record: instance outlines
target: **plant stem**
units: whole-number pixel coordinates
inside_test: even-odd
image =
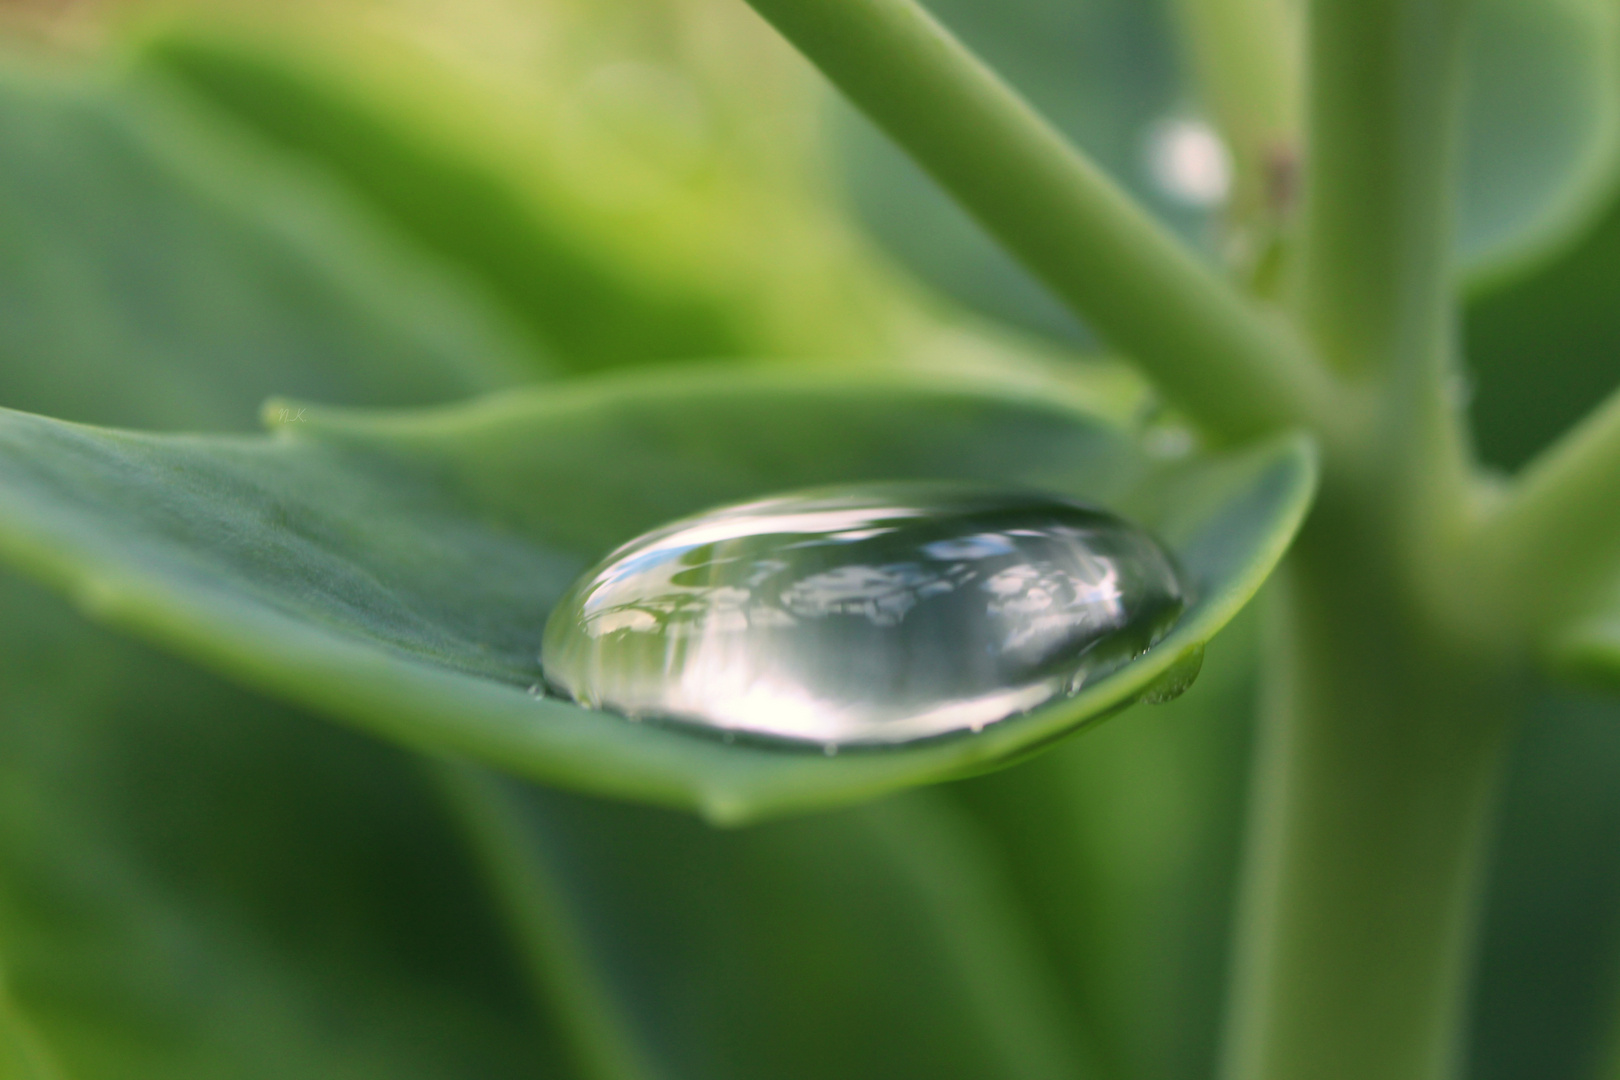
[[[1448,568],[1470,523],[1474,482],[1454,393],[1456,296],[1450,256],[1465,0],[1315,0],[1310,9],[1309,150],[1298,303],[1308,333],[1335,369],[1376,386],[1378,406],[1358,439],[1328,444],[1323,492],[1276,589],[1275,664],[1263,723],[1225,1065],[1228,1080],[1443,1080],[1457,1075],[1482,867],[1504,743],[1520,697],[1519,665],[1458,630],[1435,602],[1456,577]]]
[[[1437,595],[1477,510],[1475,476],[1461,402],[1457,331],[1460,316],[1452,252],[1464,78],[1464,38],[1471,0],[1312,0],[1308,14],[1309,78],[1305,209],[1296,297],[1303,326],[1324,357],[1336,370],[1373,388],[1374,414],[1346,454],[1329,455],[1328,468],[1362,489],[1380,489],[1381,503],[1366,508],[1397,531],[1387,541],[1402,556],[1396,588]]]
[[[1330,419],[1327,380],[1298,343],[1182,246],[912,0],[748,0],[1012,251],[1119,348],[1134,358],[1183,409],[1218,433],[1239,439],[1310,419]]]
[[[1513,668],[1491,664],[1425,629],[1422,613],[1404,610],[1391,560],[1369,561],[1379,542],[1347,526],[1356,515],[1329,513],[1314,517],[1276,588],[1273,643],[1279,654],[1264,715],[1238,939],[1238,960],[1224,1065],[1227,1080],[1442,1080],[1457,1073],[1482,866],[1503,747],[1520,696]]]
[[[1458,111],[1462,74],[1462,31],[1469,0],[1313,0],[1308,13],[1308,121],[1299,303],[1303,320],[1328,361],[1344,372],[1360,372],[1433,357],[1435,336],[1445,330],[1434,318],[1453,292],[1450,265],[1453,171],[1458,149]]]
[[[1554,629],[1559,621],[1579,613],[1580,604],[1593,601],[1593,581],[1620,562],[1620,391],[1616,391],[1591,415],[1525,467],[1475,538],[1476,555],[1467,565],[1484,567],[1493,600],[1505,604],[1518,623],[1534,633]]]

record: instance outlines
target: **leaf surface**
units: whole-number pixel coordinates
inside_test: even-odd
[[[1530,1074],[1548,1080],[1586,1080],[1603,1074],[1598,1067],[1613,1036],[1614,995],[1620,988],[1620,785],[1620,710],[1614,700],[1554,686],[1537,686],[1505,775],[1483,912],[1469,1074],[1481,1080],[1510,1080]]]
[[[0,576],[0,954],[8,997],[0,997],[0,1072],[38,1066],[42,1080],[319,1076],[401,1078],[615,1075],[577,1070],[583,1024],[532,969],[554,961],[523,955],[520,932],[498,921],[488,856],[456,829],[418,761],[88,624],[57,597],[8,573]],[[824,1065],[850,1077],[1075,1077],[1076,1053],[1049,1017],[1048,985],[993,863],[924,806],[867,825],[865,809],[755,837],[712,831],[693,821],[544,794],[511,829],[522,844],[535,832],[574,853],[554,888],[591,916],[590,971],[627,963],[612,947],[622,925],[654,945],[612,974],[606,1010],[623,1009],[630,1038],[657,1051],[660,1075],[698,1080],[770,1072],[773,1042],[800,1047],[805,1071]],[[54,350],[72,330],[75,279],[0,280],[0,301],[51,305],[36,342],[47,351],[0,366],[0,400],[72,417],[137,426],[241,427],[268,389],[354,402],[449,398],[502,382],[502,370],[483,375],[477,335],[446,337],[438,285],[376,308],[353,300],[376,269],[351,250],[342,281],[323,274],[323,239],[277,228],[285,212],[339,214],[337,239],[367,236],[318,185],[290,183],[274,159],[254,153],[256,193],[284,193],[249,206],[232,200],[232,142],[192,144],[181,169],[146,145],[154,98],[110,104],[96,88],[18,78],[20,100],[46,99],[30,158],[0,140],[17,175],[31,162],[46,179],[17,190],[47,200],[52,185],[84,193],[86,213],[121,226],[84,236],[61,223],[87,266],[119,262],[123,236],[186,257],[104,281],[97,305],[132,312],[151,290],[185,290],[187,273],[234,282],[264,312],[218,325],[199,348],[209,309],[177,302],[156,306],[126,334],[64,362]],[[306,368],[256,346],[255,332],[277,319],[288,336],[318,332],[345,344]],[[798,895],[813,895],[816,925],[836,926],[837,956],[794,945]],[[697,901],[692,865],[702,865],[701,892],[741,898],[722,922]],[[722,1020],[682,1010],[681,987],[699,984]],[[259,262],[278,259],[301,290],[252,276]],[[729,979],[754,949],[775,944],[771,963]],[[987,900],[952,917],[964,881]],[[515,898],[528,912],[559,897],[529,890]],[[619,858],[644,869],[622,892]],[[104,129],[117,152],[85,153]],[[602,863],[588,849],[606,822]],[[860,872],[837,874],[850,856]]]
[[[800,179],[803,167],[767,175],[746,156],[737,124],[700,75],[633,55],[596,64],[572,57],[526,83],[475,80],[402,44],[340,20],[259,28],[177,24],[143,44],[141,64],[165,75],[265,142],[333,177],[404,237],[467,275],[505,312],[575,371],[685,358],[869,355],[886,338],[900,300],[894,284],[861,251],[829,203]],[[765,108],[814,114],[811,102],[766,90]],[[774,81],[773,52],[752,57],[758,75]],[[782,142],[806,122],[777,117]],[[340,52],[325,42],[334,34],[344,41]],[[589,54],[590,34],[574,30]]]
[[[417,1078],[570,1076],[559,1032],[533,1006],[465,848],[411,757],[322,723],[85,622],[66,603],[7,570],[0,590],[0,1073],[52,1080],[313,1076]],[[127,425],[237,428],[252,421],[266,392],[295,389],[344,401],[412,403],[461,397],[508,383],[529,365],[477,306],[348,215],[323,189],[232,143],[157,88],[127,85],[116,95],[92,79],[7,69],[0,73],[0,213],[9,243],[0,267],[0,305],[8,326],[0,372],[0,402]]]
[[[1483,0],[1477,7],[1468,57],[1469,79],[1465,118],[1458,254],[1474,279],[1512,277],[1570,243],[1590,224],[1614,190],[1620,167],[1620,10],[1604,0]]]
[[[346,213],[343,204],[274,161],[235,144],[155,87],[131,84],[110,90],[94,81],[0,68],[0,229],[7,251],[0,263],[1,405],[50,412],[70,386],[76,419],[118,423],[138,400],[142,425],[234,428],[248,423],[270,393],[326,394],[337,400],[407,405],[440,401],[511,383],[536,370],[497,321],[441,275]]]
[[[846,381],[701,372],[515,394],[452,412],[374,417],[277,407],[285,423],[275,439],[160,437],[86,429],[14,413],[0,424],[0,543],[18,563],[66,588],[96,616],[143,632],[255,684],[422,747],[458,751],[549,782],[698,809],[724,821],[844,801],[992,766],[1135,701],[1236,614],[1285,551],[1313,490],[1312,455],[1292,439],[1222,458],[1156,469],[1122,430],[1056,404],[974,388],[937,388],[906,379]],[[1168,638],[1129,667],[1068,700],[968,737],[837,756],[720,742],[528,695],[548,607],[591,561],[656,524],[726,501],[815,484],[890,477],[985,479],[1034,485],[1112,505],[1155,529],[1177,554],[1200,596]]]
[[[1259,656],[1259,604],[1250,607],[1210,646],[1201,678],[1184,696],[1165,705],[1144,709],[1015,768],[963,782],[948,789],[980,822],[1011,869],[1018,895],[1032,912],[1044,948],[1058,969],[1070,1012],[1088,1024],[1106,1074],[1152,1080],[1198,1080],[1215,1072],[1238,863]]]
[[[1489,464],[1506,469],[1518,468],[1582,418],[1620,384],[1613,358],[1620,353],[1620,306],[1614,303],[1613,281],[1620,280],[1620,192],[1614,192],[1596,225],[1573,247],[1526,276],[1471,298],[1466,309],[1465,332],[1466,351],[1475,384],[1471,407],[1480,454]]]
[[[474,772],[456,785],[507,862],[522,864],[508,879],[543,880],[552,932],[565,932],[662,1075],[719,1080],[915,1077],[1065,1080],[1096,1075],[1077,1019],[1066,1010],[1054,976],[976,823],[933,791],[912,792],[865,806],[739,830],[715,830],[686,814],[577,796]],[[538,906],[527,890],[507,888],[507,906],[521,914]]]
[[[0,931],[8,988],[49,1076],[86,1080],[330,1077],[343,1079],[567,1076],[567,1057],[556,1030],[532,1006],[466,849],[439,809],[433,788],[406,754],[245,692],[175,660],[90,627],[47,593],[8,574],[0,583],[6,615],[0,626]]]

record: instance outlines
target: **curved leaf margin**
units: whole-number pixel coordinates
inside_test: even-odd
[[[456,468],[440,454],[447,439],[473,443],[475,461],[502,426],[534,431],[590,408],[634,406],[658,413],[719,401],[746,410],[765,402],[857,402],[885,417],[886,401],[1003,411],[1008,422],[1068,424],[1125,452],[1130,439],[1066,405],[974,386],[938,386],[900,377],[856,381],[732,372],[600,380],[559,390],[512,393],[476,404],[414,414],[315,413],[280,405],[288,422],[272,437],[157,436],[100,430],[15,413],[0,415],[0,555],[70,593],[88,613],[263,690],[426,751],[472,757],[542,782],[691,809],[724,825],[868,797],[904,786],[968,775],[1022,757],[1084,724],[1122,710],[1149,692],[1238,612],[1282,558],[1309,505],[1315,482],[1314,452],[1302,437],[1285,437],[1218,460],[1133,467],[1145,478],[1119,494],[1115,505],[1158,528],[1205,591],[1173,633],[1135,663],[1074,697],[968,736],[834,756],[721,742],[534,697],[496,657],[480,664],[430,642],[413,654],[333,621],[298,615],[267,592],[277,581],[232,582],[162,530],[188,528],[187,514],[213,500],[223,515],[212,538],[235,558],[282,571],[279,544],[306,543],[297,519],[311,508],[283,505],[256,484],[261,476],[310,478],[322,469],[355,470],[363,531],[385,535],[365,493],[446,482]],[[471,513],[463,524],[498,546],[502,525]],[[153,496],[169,489],[206,502],[155,507]],[[113,527],[134,522],[135,506],[161,524],[119,533]],[[365,592],[366,570],[340,567]],[[577,572],[597,553],[579,548]]]

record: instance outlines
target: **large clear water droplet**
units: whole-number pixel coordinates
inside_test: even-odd
[[[591,708],[711,729],[822,745],[887,744],[981,728],[1091,684],[1141,653],[1168,631],[1187,604],[1186,592],[1170,556],[1143,529],[1096,507],[1041,494],[938,482],[821,488],[720,508],[664,526],[623,545],[581,578],[553,611],[545,630],[540,661],[553,690]]]

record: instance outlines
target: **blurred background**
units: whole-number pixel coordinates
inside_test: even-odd
[[[251,430],[268,395],[374,405],[427,405],[510,385],[697,358],[745,364],[888,365],[1070,387],[1116,418],[1178,431],[1134,373],[994,246],[738,0],[352,0],[279,4],[0,0],[0,404],[81,421],[166,430]],[[1136,711],[1013,770],[856,809],[727,834],[677,815],[511,785],[579,967],[630,1016],[653,1075],[689,1078],[1082,1076],[1190,1080],[1211,1075],[1243,809],[1260,628],[1252,613],[1218,639],[1200,683],[1174,705]],[[249,694],[88,625],[63,602],[7,575],[0,585],[0,1009],[20,1033],[0,1053],[59,1077],[610,1076],[570,1051],[556,994],[535,1002],[470,856],[407,755]],[[1620,13],[1601,0],[1480,0],[1458,247],[1471,407],[1482,460],[1512,470],[1620,383]],[[1620,705],[1549,685],[1514,754],[1487,902],[1468,1075],[1482,1080],[1620,1077]],[[936,0],[931,7],[1170,227],[1211,260],[1260,280],[1272,226],[1235,212],[1234,155],[1197,88],[1183,10],[1169,0]]]

